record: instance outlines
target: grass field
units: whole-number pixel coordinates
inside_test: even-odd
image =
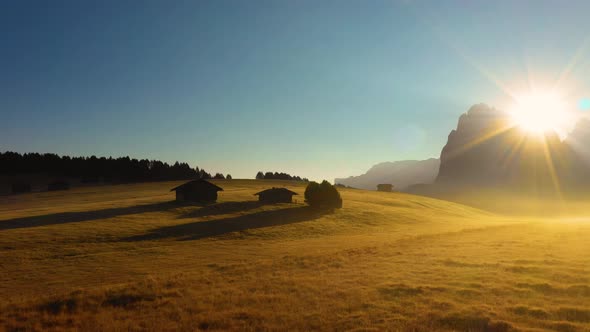
[[[590,222],[581,214],[576,216],[543,218],[501,216],[459,204],[407,194],[340,189],[345,207],[332,213],[313,210],[303,204],[303,183],[275,181],[234,180],[215,182],[224,189],[217,204],[205,206],[177,205],[168,190],[180,182],[155,183],[79,188],[68,191],[0,197],[0,329],[24,331],[47,330],[117,331],[154,330],[341,330],[444,331],[590,331]],[[272,186],[286,186],[300,194],[294,204],[259,205],[253,193]]]

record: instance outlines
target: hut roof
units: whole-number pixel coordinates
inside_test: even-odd
[[[201,187],[201,188],[205,188],[217,191],[222,191],[224,190],[220,187],[215,185],[210,182],[200,179],[198,180],[193,180],[171,189],[170,191],[184,190],[189,189]]]
[[[265,193],[288,193],[292,195],[298,195],[298,194],[286,188],[276,188],[272,187],[274,188],[264,190],[253,195],[259,195]]]

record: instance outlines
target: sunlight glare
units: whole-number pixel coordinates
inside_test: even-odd
[[[560,96],[554,93],[535,93],[522,96],[516,100],[516,104],[508,111],[511,117],[514,125],[519,127],[528,132],[536,134],[541,134],[553,131],[560,135],[564,135],[564,131],[572,120],[567,108],[566,104]]]

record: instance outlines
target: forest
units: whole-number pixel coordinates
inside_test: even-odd
[[[172,165],[158,160],[138,159],[127,157],[110,158],[93,156],[89,157],[78,156],[80,157],[61,156],[51,153],[25,153],[9,152],[0,152],[0,175],[46,174],[51,176],[80,178],[82,182],[132,182],[145,181],[176,180],[194,178],[210,179],[213,175],[198,167],[192,168],[187,162],[176,162]],[[217,173],[216,178],[225,178],[221,173]]]

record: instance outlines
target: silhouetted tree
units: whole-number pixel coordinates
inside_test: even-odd
[[[217,179],[225,179],[224,175],[221,173],[216,173],[214,177],[212,178]]]
[[[310,182],[306,188],[304,195],[306,201],[310,206],[324,208],[342,208],[342,200],[339,193],[335,187],[325,180],[320,184],[316,182]]]
[[[202,169],[201,170],[199,176],[199,178],[204,179],[210,179],[212,178],[211,174],[207,172]]]
[[[233,177],[229,174],[227,174],[226,177],[227,180],[231,180],[232,178]]]
[[[256,179],[264,179],[264,177],[265,177],[263,172],[261,171],[259,171],[256,176]]]

